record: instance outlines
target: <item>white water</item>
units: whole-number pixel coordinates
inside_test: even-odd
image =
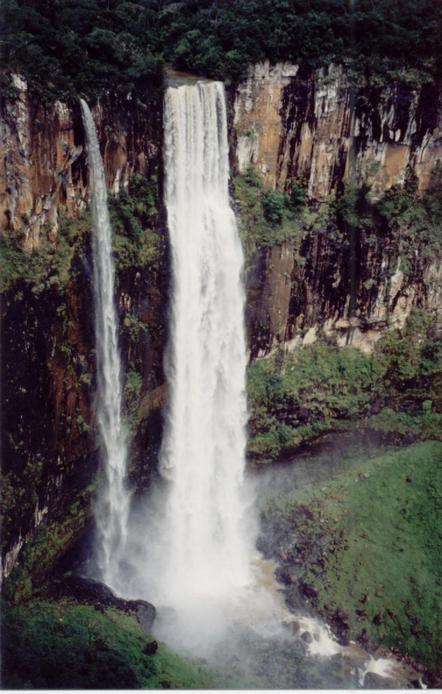
[[[156,632],[177,647],[186,644],[196,652],[204,651],[207,643],[221,637],[228,621],[227,614],[248,590],[253,581],[253,561],[256,528],[250,519],[253,502],[247,497],[244,480],[247,412],[245,383],[246,357],[242,248],[228,193],[228,151],[225,97],[222,83],[200,81],[168,87],[165,96],[165,193],[172,258],[173,283],[170,319],[171,333],[168,355],[167,371],[170,388],[170,402],[160,458],[163,490],[156,489],[148,505],[151,513],[146,541],[148,554],[137,574],[145,576],[144,594],[157,605],[172,608],[166,618],[157,620]]]
[[[81,100],[82,116],[86,134],[90,182],[93,232],[94,289],[97,388],[96,399],[96,411],[100,442],[102,473],[97,499],[94,508],[96,527],[96,558],[101,580],[118,592],[121,590],[120,563],[124,558],[124,550],[126,543],[130,495],[125,485],[127,453],[126,434],[121,412],[122,404],[121,367],[118,345],[118,318],[114,302],[115,288],[115,274],[112,256],[112,232],[108,212],[106,182],[95,126],[91,112],[86,102]]]

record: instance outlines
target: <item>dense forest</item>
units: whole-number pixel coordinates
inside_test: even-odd
[[[33,89],[48,98],[55,95],[65,98],[81,93],[90,97],[110,88],[127,93],[134,89],[140,94],[160,83],[163,64],[212,78],[237,80],[245,76],[248,65],[266,59],[273,61],[290,61],[311,68],[334,62],[350,65],[359,78],[369,76],[384,80],[400,77],[419,83],[431,80],[441,70],[442,52],[440,37],[442,4],[428,0],[311,0],[307,3],[303,0],[139,0],[135,2],[116,0],[5,0],[3,4],[2,51],[6,66],[26,74]]]

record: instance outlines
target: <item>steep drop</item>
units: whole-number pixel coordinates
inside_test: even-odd
[[[121,365],[118,344],[118,318],[114,302],[115,288],[115,274],[112,255],[112,234],[107,203],[107,194],[104,170],[93,117],[86,102],[81,100],[82,115],[87,139],[93,233],[94,289],[97,387],[96,408],[101,453],[102,473],[95,505],[97,565],[101,580],[118,592],[122,589],[121,567],[126,543],[130,496],[125,485],[127,454],[126,434],[122,414],[122,402]]]
[[[242,281],[243,253],[228,193],[228,148],[224,86],[219,82],[195,81],[168,87],[165,97],[165,193],[172,258],[173,285],[170,318],[171,334],[166,368],[170,387],[170,400],[160,459],[161,484],[156,487],[143,510],[151,517],[134,534],[145,533],[146,556],[139,563],[133,596],[141,591],[160,608],[155,632],[178,648],[184,644],[195,652],[202,652],[210,641],[220,639],[229,619],[227,613],[251,583],[255,538],[253,516],[244,481],[247,410],[245,385],[246,351],[244,320],[244,291]],[[135,557],[144,552],[140,542],[131,554]]]

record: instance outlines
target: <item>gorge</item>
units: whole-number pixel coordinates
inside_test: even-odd
[[[382,78],[324,58],[319,66],[271,59],[250,62],[240,77],[195,76],[167,68],[162,85],[151,74],[135,88],[102,90],[96,97],[85,86],[72,98],[59,90],[54,99],[36,90],[34,73],[15,69],[1,99],[1,159],[0,182],[2,320],[2,557],[6,684],[59,687],[63,685],[149,687],[370,686],[395,684],[436,686],[440,680],[438,480],[441,454],[441,154],[442,112],[440,78],[403,68]],[[151,601],[156,607],[156,622],[139,617]],[[32,643],[25,667],[19,662],[25,643]],[[46,654],[57,653],[58,670]]]

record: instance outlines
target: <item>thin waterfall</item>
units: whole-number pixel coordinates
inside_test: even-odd
[[[112,255],[112,233],[109,216],[105,175],[94,121],[87,103],[81,99],[82,117],[87,139],[87,147],[91,195],[91,205],[93,229],[95,328],[97,383],[96,408],[100,444],[102,473],[95,506],[97,563],[101,581],[120,592],[122,580],[120,574],[126,544],[130,495],[125,484],[127,457],[126,432],[122,416],[122,373],[118,342],[118,317],[114,301],[115,291],[115,273]]]
[[[165,194],[172,258],[173,284],[170,323],[171,333],[167,366],[170,400],[160,459],[160,470],[165,481],[166,491],[151,541],[158,549],[147,573],[156,574],[149,584],[149,596],[156,605],[173,607],[177,619],[163,636],[174,643],[212,636],[228,601],[250,585],[254,538],[248,523],[249,500],[244,485],[247,413],[245,381],[246,365],[246,345],[244,320],[243,253],[234,214],[229,201],[228,181],[229,175],[227,125],[224,88],[221,82],[198,81],[169,87],[165,95]]]

